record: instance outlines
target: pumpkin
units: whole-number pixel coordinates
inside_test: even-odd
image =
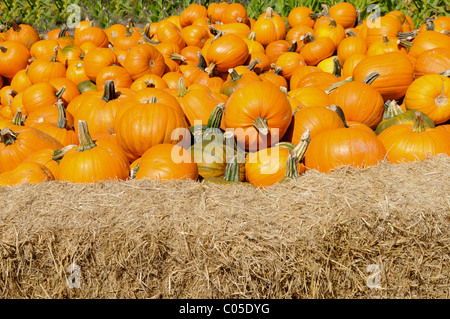
[[[356,53],[354,54],[353,54],[347,58],[342,66],[341,72],[341,76],[344,78],[351,77],[353,76],[353,71],[357,64],[366,58],[368,56],[365,54],[360,53]]]
[[[433,48],[425,51],[416,58],[414,65],[414,74],[415,80],[422,76],[426,74],[440,73],[450,69],[450,50],[443,48]]]
[[[307,108],[316,106],[325,107],[331,104],[329,95],[323,90],[317,87],[312,86],[310,87],[303,87],[292,90],[288,92],[289,96],[295,99],[295,100],[301,108]]]
[[[59,163],[60,159],[64,156],[66,152],[72,148],[76,147],[78,145],[69,145],[58,150],[53,150],[49,148],[45,148],[38,150],[34,152],[21,163],[37,163],[43,165],[50,170],[53,176],[55,176]]]
[[[323,24],[318,27],[314,29],[314,37],[317,39],[323,37],[327,37],[331,39],[334,44],[335,48],[339,48],[338,47],[340,43],[345,37],[345,30],[343,26],[339,24],[337,24],[335,20],[332,18],[330,18],[330,22],[325,24]]]
[[[367,57],[356,65],[356,66],[353,70],[353,80],[362,82],[369,74],[376,72],[380,74],[380,76],[372,82],[371,86],[377,90],[383,97],[384,101],[391,100],[398,100],[404,96],[408,88],[413,81],[414,69],[410,61],[404,53],[396,52],[393,52],[384,54]]]
[[[284,40],[275,40],[277,41],[270,42],[267,46],[265,50],[265,52],[268,57],[270,61],[270,63],[275,63],[278,58],[284,53],[289,52],[296,52],[297,50],[297,41],[294,41],[291,45],[288,41]]]
[[[446,48],[448,51],[450,48],[450,38],[448,35],[434,31],[425,31],[420,33],[415,37],[413,42],[409,49],[408,54],[415,58],[416,58],[425,51],[436,48]]]
[[[224,10],[223,12],[221,22],[222,20],[223,24],[238,23],[248,24],[248,20],[247,11],[244,6],[240,3],[230,3]]]
[[[442,154],[450,155],[450,133],[433,128],[429,128],[424,125],[421,112],[416,112],[413,126],[412,124],[400,124],[391,126],[387,128],[378,135],[379,140],[383,143],[387,151],[388,160],[392,163],[399,163],[413,161],[421,161],[431,156]]]
[[[231,78],[228,80],[222,85],[221,92],[222,93],[228,96],[232,96],[230,95],[237,89],[244,86],[248,83],[251,83],[257,81],[261,81],[261,80],[257,74],[253,72],[247,72],[242,74],[238,74],[235,69],[231,68],[229,71]]]
[[[313,107],[300,108],[293,112],[291,123],[282,141],[287,141],[295,144],[299,143],[304,132],[309,128],[311,140],[320,133],[325,130],[345,127],[344,123],[338,114],[332,110],[322,106],[311,106]]]
[[[86,122],[80,120],[77,127],[79,142],[79,146],[71,149],[64,155],[59,164],[55,177],[56,180],[65,181],[75,183],[92,183],[109,180],[124,180],[128,178],[130,172],[129,163],[125,159],[122,153],[116,151],[112,148],[105,145],[97,145],[91,138]]]
[[[302,40],[305,44],[302,51],[302,54],[307,65],[317,65],[321,61],[326,58],[332,56],[336,48],[334,42],[328,37],[315,38],[311,33],[307,33]]]
[[[25,183],[30,184],[35,184],[40,183],[46,181],[54,180],[54,177],[51,171],[45,166],[41,164],[37,163],[30,163],[26,162],[22,163],[12,170],[0,173],[0,186],[15,186],[20,185]]]
[[[96,85],[98,90],[103,90],[106,81],[110,80],[114,81],[115,87],[118,88],[130,88],[133,83],[133,79],[126,69],[121,66],[116,65],[113,65],[102,68],[97,75],[96,80]]]
[[[156,37],[158,38],[159,42],[172,42],[176,44],[180,49],[184,48],[186,46],[186,42],[183,38],[179,28],[173,23],[169,21],[162,21],[156,31]]]
[[[108,48],[95,48],[88,51],[85,55],[83,59],[84,66],[85,72],[87,76],[90,80],[95,81],[98,74],[103,67],[114,65],[117,65],[118,63],[117,57],[113,51]]]
[[[304,160],[307,169],[314,169],[324,173],[328,173],[341,166],[366,167],[378,164],[386,157],[386,150],[382,142],[374,135],[364,130],[356,128],[338,128],[324,131],[312,139],[307,149]]]
[[[346,31],[347,36],[342,40],[337,48],[337,55],[342,66],[343,66],[347,58],[355,54],[367,54],[367,46],[365,40],[360,37],[356,36],[355,32],[350,31]]]
[[[391,39],[386,36],[383,36],[383,40],[375,42],[370,45],[367,50],[367,56],[371,56],[376,55],[383,54],[391,52],[401,52],[406,54],[407,50],[401,45],[401,41],[397,38],[391,38]]]
[[[75,63],[73,63],[68,66],[66,70],[66,78],[70,79],[71,81],[77,85],[85,81],[90,81],[89,77],[86,75],[86,71],[84,66],[84,62],[80,60]]]
[[[11,24],[11,28],[6,32],[5,37],[6,41],[15,41],[20,42],[29,49],[30,49],[32,45],[36,42],[40,40],[40,37],[38,33],[32,26],[25,24],[17,24],[14,20]]]
[[[21,69],[23,70],[18,71],[11,80],[11,81],[10,85],[13,90],[19,93],[23,92],[27,88],[32,85],[32,84],[29,78],[28,79],[27,70],[25,69]]]
[[[118,117],[115,123],[115,130],[118,144],[127,152],[133,155],[135,159],[143,155],[145,151],[157,144],[168,143],[185,145],[190,142],[190,135],[187,122],[180,114],[171,107],[167,105],[159,103],[148,103],[144,104],[136,102]]]
[[[235,135],[239,146],[245,150],[254,151],[271,146],[282,138],[289,126],[291,119],[292,112],[290,104],[285,93],[273,84],[265,82],[254,82],[237,89],[229,98],[226,104],[224,119],[226,129],[233,129]]]
[[[32,84],[44,82],[48,82],[53,79],[67,76],[66,75],[66,69],[64,65],[60,62],[56,61],[56,57],[59,47],[54,47],[54,54],[50,60],[48,60],[45,58],[39,58],[35,60],[29,65],[27,73],[30,80]]]
[[[199,4],[193,3],[183,10],[180,15],[180,20],[179,20],[181,28],[184,28],[191,25],[196,19],[204,17],[207,18],[208,16],[207,8],[204,6]]]
[[[0,75],[6,78],[13,78],[15,74],[21,70],[26,68],[28,64],[28,61],[31,57],[29,49],[23,43],[16,41],[5,41],[0,43]]]
[[[41,59],[51,60],[55,54],[55,48],[57,48],[57,54],[61,48],[60,48],[57,42],[53,40],[41,40],[36,42],[32,45],[30,49],[30,53],[31,57],[36,59],[43,58]]]
[[[136,179],[149,179],[161,181],[174,180],[185,180],[189,179],[194,180],[198,180],[198,167],[189,151],[177,145],[169,144],[159,144],[151,147],[142,155],[138,165],[137,172],[135,173]]]
[[[27,88],[22,94],[22,102],[23,106],[26,111],[26,114],[30,114],[32,112],[48,105],[52,105],[56,103],[62,96],[65,90],[65,88],[60,89],[59,92],[52,84],[45,82],[41,83],[34,84]]]
[[[186,46],[192,46],[203,47],[204,42],[209,38],[209,35],[207,30],[200,26],[196,25],[189,25],[191,26],[187,26],[180,31],[183,38],[186,44]]]
[[[347,120],[359,122],[367,125],[373,129],[376,129],[377,125],[382,121],[384,110],[384,100],[380,93],[369,84],[376,79],[377,73],[374,73],[373,76],[368,78],[361,82],[357,81],[353,81],[342,84],[330,93],[330,97],[331,103],[341,107],[345,115]]]
[[[378,125],[374,132],[378,135],[387,128],[393,125],[402,124],[413,124],[415,116],[417,111],[411,110],[406,111],[395,101],[388,100],[385,104],[385,110],[383,115],[383,119]],[[426,127],[434,128],[435,124],[427,115],[423,114],[422,119]]]
[[[219,3],[210,3],[207,8],[207,12],[210,20],[213,24],[217,22],[223,22],[222,20],[223,14],[225,10],[229,4],[223,1]]]
[[[355,6],[348,2],[340,2],[330,7],[328,11],[330,17],[334,19],[338,25],[342,25],[343,28],[347,29],[355,26],[357,18],[357,12]]]
[[[34,127],[38,124],[45,124],[56,125],[60,119],[59,105],[65,109],[64,103],[60,98],[56,103],[47,105],[40,108],[30,113],[26,116],[25,126]],[[64,127],[72,127],[74,123],[73,116],[69,113],[65,118]]]
[[[299,6],[294,8],[289,12],[288,17],[288,22],[291,28],[293,28],[298,25],[305,25],[312,28],[314,26],[315,22],[316,21],[311,18],[311,14],[315,14],[314,13],[310,8],[303,6]]]
[[[165,63],[163,55],[151,44],[140,44],[131,48],[126,58],[124,66],[125,68],[131,76],[134,81],[145,74],[153,74],[157,75],[161,77],[164,73],[165,67]]]
[[[84,52],[79,47],[75,46],[66,46],[60,50],[57,56],[57,61],[58,61],[64,64],[66,68],[73,62],[78,62],[83,56],[84,58]]]
[[[220,72],[228,72],[229,69],[245,63],[246,60],[248,59],[249,53],[247,45],[243,39],[236,35],[232,34],[226,34],[216,39],[209,47],[207,53],[206,58],[210,63],[206,70],[210,75],[214,69]]]
[[[282,69],[281,67],[277,67],[277,68],[269,70],[258,75],[263,82],[267,82],[273,84],[278,87],[283,87],[288,88],[289,84],[287,80],[281,75]]]
[[[255,32],[255,39],[265,47],[270,43],[277,40],[281,40],[285,38],[286,34],[286,26],[284,22],[281,17],[277,14],[275,14],[272,8],[268,7],[265,12],[259,16],[255,23],[253,27],[253,32]]]
[[[302,55],[298,53],[294,52],[287,52],[279,56],[275,64],[275,68],[280,67],[282,70],[280,74],[287,80],[289,81],[291,78],[294,71],[298,66],[305,65],[305,61]]]
[[[432,119],[435,124],[440,124],[450,120],[450,78],[439,74],[428,74],[416,79],[407,89],[404,100],[406,109],[420,111]]]
[[[245,164],[245,168],[246,180],[250,183],[258,187],[266,187],[282,181],[288,178],[296,178],[306,171],[305,166],[300,162],[302,159],[311,140],[309,134],[308,130],[303,133],[301,140],[296,146],[289,148],[282,145],[273,146],[253,153],[248,153]]]
[[[107,48],[109,44],[109,40],[107,35],[104,31],[103,29],[93,26],[95,27],[90,27],[82,30],[74,35],[74,45],[79,47],[83,45],[83,43],[89,42],[94,44],[96,47],[101,48]]]
[[[59,149],[64,146],[57,140],[44,132],[32,128],[24,127],[17,131],[12,131],[9,127],[5,127],[0,132],[0,172],[3,172],[11,170],[15,168],[26,158],[33,152],[43,148]]]

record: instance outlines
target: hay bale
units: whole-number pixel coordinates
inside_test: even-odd
[[[186,181],[159,183],[147,180],[86,184],[80,185],[54,181],[40,184],[0,189],[0,298],[242,298],[450,298],[449,267],[450,184],[449,179],[450,157],[440,156],[422,162],[394,165],[385,162],[365,169],[344,168],[326,175],[311,170],[295,181],[260,189],[239,185],[227,186]],[[69,286],[66,279],[78,274],[67,268],[73,264],[79,267],[80,287]]]

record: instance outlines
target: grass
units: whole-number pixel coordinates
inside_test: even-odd
[[[207,6],[211,3],[221,1],[177,0],[162,1],[146,0],[103,0],[99,1],[85,0],[0,0],[0,15],[2,23],[7,26],[13,20],[32,25],[41,32],[53,28],[59,27],[77,14],[73,9],[73,5],[79,6],[79,17],[83,20],[87,17],[95,21],[103,28],[115,23],[123,23],[131,18],[137,23],[157,22],[172,15],[179,15],[183,9],[194,3],[200,3]],[[395,10],[400,10],[412,17],[416,25],[421,25],[426,18],[433,15],[449,15],[450,5],[446,4],[446,0],[406,0],[402,1],[388,0],[373,1],[367,0],[347,0],[362,12],[362,19],[371,13],[366,9],[378,5],[382,14]],[[306,6],[317,12],[322,11],[321,4],[333,5],[343,0],[247,0],[243,1],[226,1],[230,2],[239,2],[246,6],[249,17],[256,18],[269,6],[283,16],[287,16],[292,9],[298,6]]]

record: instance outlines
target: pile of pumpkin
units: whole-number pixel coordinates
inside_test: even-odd
[[[78,183],[147,178],[160,180],[177,179],[207,180],[222,183],[246,182],[261,187],[298,177],[309,168],[327,173],[342,165],[367,167],[386,159],[392,163],[420,160],[439,154],[450,154],[450,17],[432,17],[416,28],[410,17],[398,11],[360,21],[354,5],[343,2],[317,13],[306,7],[296,7],[284,18],[269,8],[256,19],[248,18],[244,5],[221,2],[205,6],[193,4],[176,16],[141,27],[119,24],[103,28],[88,20],[80,22],[71,36],[64,27],[39,35],[31,25],[12,23],[0,36],[1,111],[0,116],[0,185],[36,183],[53,179]]]

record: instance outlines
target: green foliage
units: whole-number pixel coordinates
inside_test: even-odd
[[[115,23],[125,23],[130,19],[139,24],[144,24],[150,22],[156,22],[175,14],[179,15],[183,9],[194,3],[198,3],[207,6],[211,3],[221,1],[178,0],[160,1],[148,0],[103,0],[99,1],[93,0],[0,0],[0,15],[2,23],[7,26],[11,20],[32,25],[42,32],[51,28],[58,27],[67,22],[73,11],[68,10],[69,6],[74,4],[80,7],[81,19],[89,18],[103,28]],[[417,26],[422,24],[425,18],[434,15],[449,15],[450,7],[446,0],[406,0],[402,1],[390,0],[347,0],[361,11],[363,19],[370,14],[369,8],[374,5],[378,5],[382,14],[395,10],[399,10],[411,16]],[[299,6],[306,6],[317,12],[322,11],[321,4],[333,5],[343,0],[251,0],[239,1],[228,0],[229,3],[239,2],[246,6],[249,17],[256,19],[269,6],[283,16],[287,16],[292,9]]]

